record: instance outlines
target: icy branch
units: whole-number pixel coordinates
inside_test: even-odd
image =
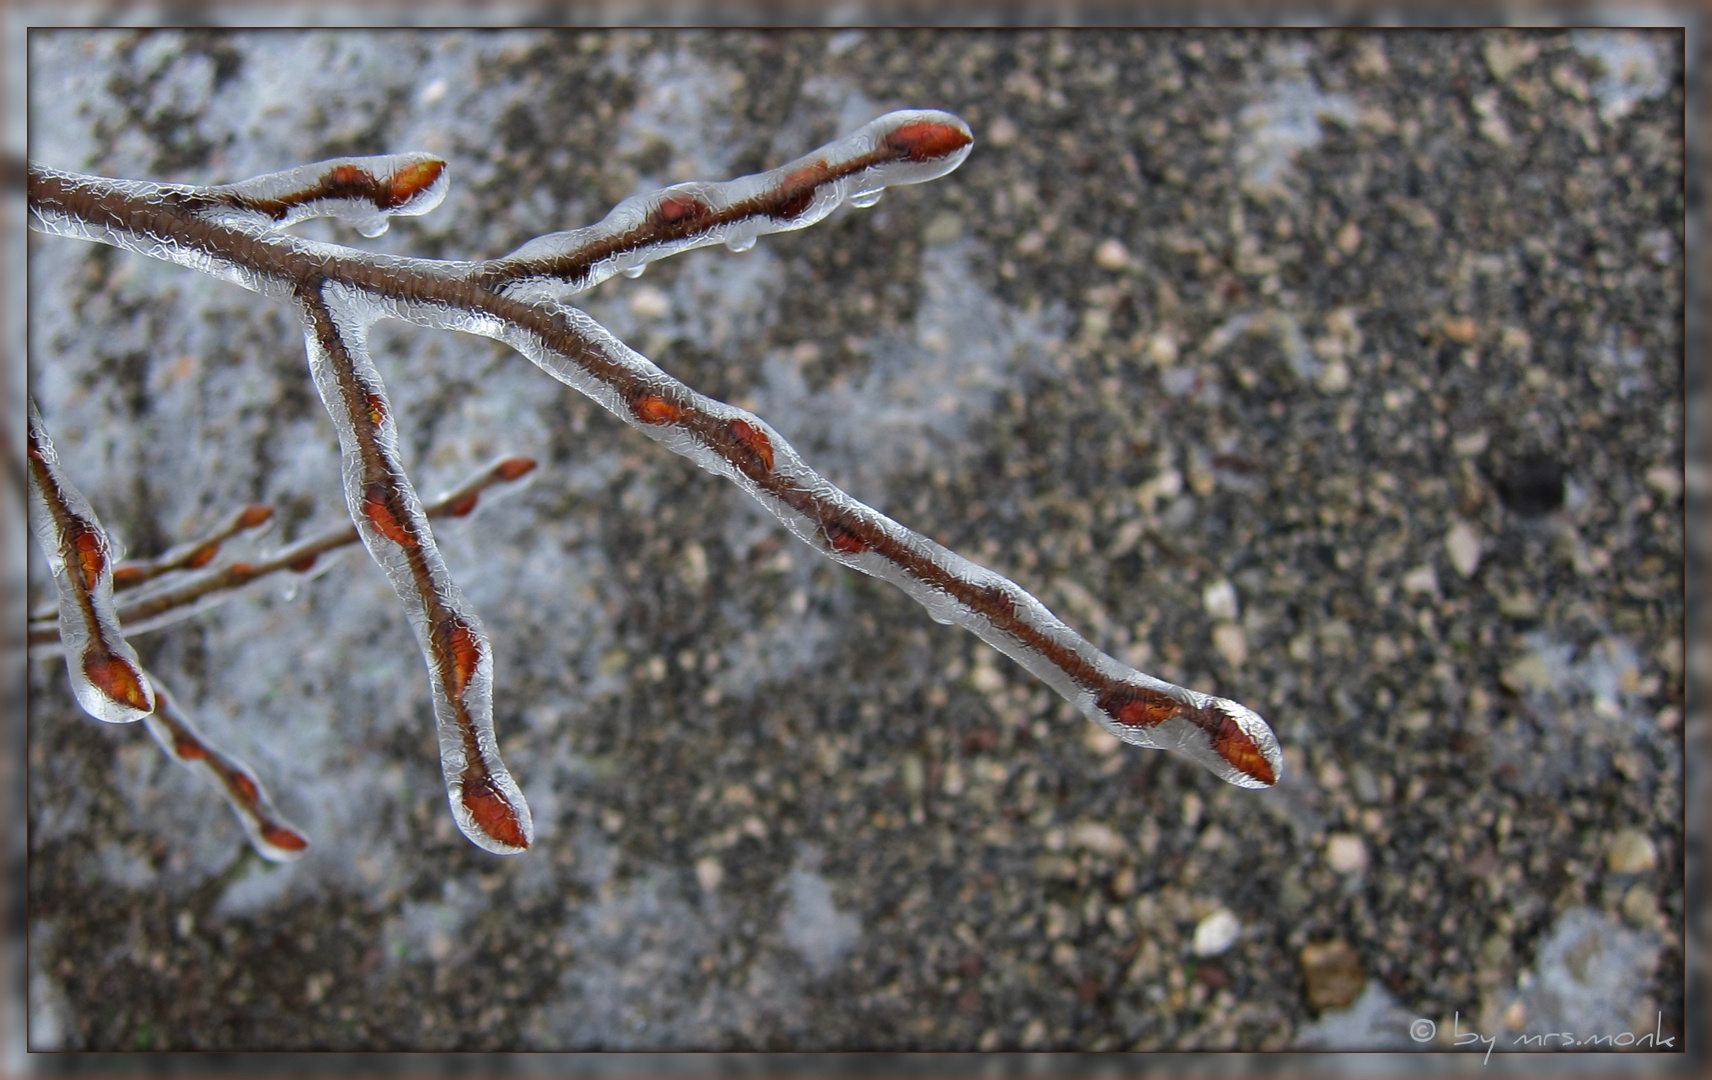
[[[54,577],[59,599],[59,632],[75,697],[89,714],[106,722],[133,722],[155,709],[154,696],[133,649],[123,638],[114,609],[111,552],[107,536],[86,500],[61,474],[58,458],[33,401],[29,405],[27,460],[31,505],[31,523]]]
[[[150,581],[176,570],[194,570],[206,566],[218,555],[224,541],[240,533],[259,528],[273,518],[272,507],[256,505],[248,507],[238,513],[229,524],[208,536],[169,551],[154,559],[122,562],[114,570],[114,590],[118,592],[134,589]]]
[[[1127,742],[1177,751],[1241,787],[1269,787],[1282,770],[1279,746],[1267,724],[1246,707],[1146,676],[1092,647],[1017,584],[970,562],[851,498],[815,471],[759,416],[695,393],[563,300],[616,272],[634,275],[655,259],[716,242],[743,251],[761,234],[805,227],[843,203],[870,206],[887,187],[941,177],[964,161],[974,141],[963,121],[942,112],[903,112],[881,117],[850,136],[769,172],[721,183],[683,184],[624,201],[596,227],[538,238],[497,261],[451,262],[375,255],[278,232],[278,227],[314,214],[342,216],[372,235],[392,213],[422,213],[443,193],[444,163],[424,156],[339,160],[214,189],[99,179],[29,166],[30,224],[39,230],[106,242],[201,270],[290,302],[302,316],[315,380],[340,435],[348,504],[362,540],[401,596],[429,666],[449,796],[465,834],[491,851],[518,851],[530,842],[529,812],[494,751],[490,715],[492,662],[486,637],[441,564],[423,511],[398,459],[392,416],[364,342],[371,324],[387,317],[504,341],[641,432],[742,487],[800,538],[836,562],[895,583],[942,622],[964,625],[1052,686],[1095,722]]]
[[[205,780],[224,796],[236,815],[254,849],[265,858],[279,863],[300,857],[310,844],[302,832],[282,817],[253,773],[240,761],[209,743],[160,682],[150,679],[158,707],[144,720],[153,738],[168,755]]]

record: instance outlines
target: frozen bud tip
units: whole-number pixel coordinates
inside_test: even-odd
[[[503,481],[509,482],[514,481],[534,470],[537,466],[537,462],[533,459],[526,457],[513,457],[500,462],[495,468],[495,474]]]
[[[86,653],[82,663],[83,672],[94,689],[120,710],[115,718],[120,722],[134,721],[154,711],[155,701],[152,689],[138,668],[126,659],[92,646]],[[107,720],[112,710],[105,710],[98,716]]]
[[[280,851],[294,855],[307,849],[309,845],[308,839],[294,830],[277,824],[268,824],[260,827],[259,832],[262,840],[268,845]]]
[[[1255,787],[1270,787],[1276,784],[1282,771],[1281,751],[1269,727],[1254,713],[1234,703],[1215,703],[1207,709],[1218,717],[1209,734],[1215,752],[1247,781],[1227,777],[1242,786]]]
[[[269,521],[276,511],[271,506],[256,504],[245,508],[238,517],[238,527],[242,530],[248,530],[256,528]]]
[[[489,776],[480,776],[466,781],[458,798],[468,815],[470,828],[465,830],[472,840],[485,849],[498,854],[515,854],[527,850],[532,844],[532,828]]]
[[[923,120],[905,124],[890,132],[885,138],[885,146],[898,158],[917,163],[924,163],[948,157],[974,141],[971,133],[959,123]]]
[[[389,179],[388,187],[380,208],[390,210],[405,206],[437,181],[446,168],[446,161],[430,158],[410,162],[397,169]]]

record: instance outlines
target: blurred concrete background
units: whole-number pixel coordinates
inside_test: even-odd
[[[79,715],[56,661],[29,666],[29,1032],[33,1049],[1448,1049],[1454,1029],[1494,1036],[1684,1034],[1683,35],[1666,31],[475,32],[33,32],[30,38],[30,156],[59,168],[180,182],[223,182],[336,155],[428,149],[452,163],[446,204],[372,242],[318,223],[303,232],[373,249],[449,258],[497,255],[542,232],[590,223],[631,192],[773,167],[894,107],[943,107],[971,123],[978,146],[958,173],[738,254],[703,250],[594,289],[587,310],[691,386],[759,411],[833,480],[905,523],[1014,578],[1103,648],[1165,678],[1248,702],[1276,725],[1288,766],[1276,791],[1242,792],[1171,756],[1116,746],[1020,669],[886,586],[819,560],[731,487],[661,450],[491,341],[385,324],[374,338],[419,490],[433,494],[503,452],[541,460],[532,486],[438,532],[450,566],[493,633],[500,746],[535,810],[538,844],[526,857],[495,859],[458,836],[445,806],[420,660],[387,582],[358,554],[294,588],[277,581],[135,645],[212,736],[248,761],[315,847],[286,868],[254,860],[229,812],[145,736]],[[148,555],[261,500],[281,513],[260,551],[341,518],[334,433],[314,397],[291,314],[235,287],[105,247],[31,236],[29,381],[71,474],[127,549]]]

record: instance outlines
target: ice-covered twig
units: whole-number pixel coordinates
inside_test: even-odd
[[[157,709],[144,719],[150,733],[166,753],[214,786],[227,799],[255,850],[265,858],[279,863],[300,857],[310,844],[302,832],[280,815],[263,787],[245,764],[209,743],[163,685],[150,675]]]
[[[261,527],[273,517],[273,508],[262,505],[252,505],[239,512],[228,525],[208,536],[169,551],[154,559],[121,562],[114,570],[114,588],[117,593],[138,587],[149,581],[176,570],[194,570],[207,565],[217,556],[224,541],[240,533]]]
[[[356,526],[347,524],[323,530],[255,561],[240,561],[209,569],[204,573],[173,580],[143,593],[126,596],[118,602],[116,612],[123,632],[128,638],[173,624],[210,605],[228,598],[255,581],[284,570],[304,574],[313,570],[322,556],[360,542]],[[481,493],[499,484],[515,482],[531,472],[537,464],[527,457],[509,457],[492,464],[423,508],[428,519],[467,516],[476,509]],[[27,642],[33,656],[59,646],[59,632],[52,616],[30,619]],[[120,563],[114,574],[121,573],[128,564]]]
[[[156,701],[132,647],[124,639],[114,610],[111,551],[107,536],[85,498],[63,477],[55,451],[33,400],[29,404],[27,457],[32,527],[52,569],[59,598],[59,635],[65,652],[72,689],[81,706],[94,717],[109,722],[132,722],[154,711]]]
[[[933,180],[956,169],[968,155],[974,141],[966,125],[953,115],[934,111],[898,111],[881,117],[848,136],[771,171],[722,182],[683,183],[623,200],[596,226],[537,237],[501,259],[477,266],[470,279],[483,286],[519,298],[563,298],[588,289],[620,272],[637,277],[651,261],[719,242],[740,253],[752,247],[760,235],[804,228],[823,219],[845,200],[860,208],[874,205],[887,187]]]
[[[1283,762],[1274,734],[1252,710],[1147,676],[1093,648],[1017,584],[968,561],[856,501],[809,468],[774,430],[753,414],[701,395],[669,376],[562,299],[616,272],[638,272],[651,260],[716,241],[742,251],[763,233],[803,227],[845,202],[870,206],[889,186],[933,179],[960,165],[973,141],[962,120],[936,111],[882,116],[855,134],[771,172],[718,184],[685,184],[628,200],[592,229],[541,237],[500,260],[453,262],[374,255],[281,233],[276,227],[313,212],[345,217],[369,232],[391,212],[417,212],[438,197],[444,170],[432,158],[346,159],[219,188],[198,189],[99,179],[29,166],[30,223],[38,230],[110,243],[207,272],[292,303],[305,320],[313,371],[344,445],[347,498],[366,545],[394,580],[429,660],[452,803],[467,833],[485,847],[500,834],[527,839],[526,811],[498,765],[484,721],[492,662],[478,624],[444,576],[423,516],[400,466],[385,397],[363,347],[369,325],[386,317],[503,340],[632,426],[748,491],[799,537],[839,563],[896,583],[943,622],[963,624],[1051,685],[1100,725],[1127,742],[1178,751],[1242,787],[1275,784]],[[479,799],[494,796],[492,826],[467,799],[473,781]]]
[[[398,457],[396,431],[384,389],[366,348],[365,301],[341,282],[327,281],[302,288],[299,299],[306,324],[311,369],[323,402],[333,420],[343,450],[346,500],[367,549],[391,580],[407,612],[429,669],[445,781],[454,815],[461,830],[476,844],[501,855],[521,852],[532,843],[533,823],[522,793],[499,758],[492,723],[492,660],[489,640],[480,621],[448,574],[412,485]]]

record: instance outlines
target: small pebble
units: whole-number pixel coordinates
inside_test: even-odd
[[[1478,327],[1474,319],[1464,316],[1446,319],[1442,327],[1447,337],[1460,344],[1467,344],[1473,341],[1477,334]]]
[[[1238,614],[1238,598],[1234,587],[1227,579],[1219,579],[1206,587],[1203,592],[1203,605],[1208,614],[1214,618],[1224,620],[1235,619]]]
[[[1341,358],[1328,361],[1317,378],[1316,384],[1322,392],[1330,394],[1338,393],[1348,388],[1351,378],[1348,366]]]
[[[1118,832],[1109,826],[1098,822],[1085,822],[1075,825],[1070,831],[1069,840],[1073,846],[1111,857],[1119,856],[1131,846]]]
[[[1656,894],[1644,885],[1637,884],[1626,891],[1620,906],[1623,916],[1633,925],[1644,928],[1650,928],[1657,921],[1659,906]]]
[[[1314,1009],[1322,1011],[1346,1008],[1358,998],[1365,984],[1360,955],[1346,942],[1336,940],[1304,946],[1300,954],[1308,1002]]]
[[[1673,500],[1681,496],[1684,488],[1683,472],[1676,468],[1665,466],[1655,466],[1647,470],[1644,477],[1646,485],[1666,498]]]
[[[1358,835],[1350,833],[1333,833],[1328,839],[1326,850],[1326,859],[1333,869],[1342,874],[1358,874],[1365,870],[1368,864],[1368,855],[1363,839]]]
[[[1193,950],[1197,956],[1208,957],[1224,953],[1235,943],[1242,927],[1236,916],[1228,910],[1221,908],[1202,919],[1196,927],[1193,942]]]
[[[1610,872],[1624,874],[1643,873],[1656,868],[1658,856],[1656,845],[1645,833],[1635,829],[1627,829],[1619,832],[1613,837],[1607,849],[1607,865]]]
[[[1474,526],[1466,521],[1459,521],[1446,535],[1445,544],[1452,565],[1463,578],[1471,577],[1478,567],[1481,556],[1481,538]]]
[[[1109,238],[1098,245],[1094,253],[1094,261],[1100,268],[1113,271],[1125,269],[1130,265],[1130,255],[1125,245],[1117,238]]]
[[[1344,224],[1337,233],[1335,240],[1337,247],[1346,255],[1353,255],[1359,248],[1362,238],[1361,230],[1356,222],[1351,221]]]
[[[1431,564],[1424,564],[1409,571],[1404,577],[1401,584],[1405,594],[1436,594],[1438,590],[1438,581],[1435,569]]]

